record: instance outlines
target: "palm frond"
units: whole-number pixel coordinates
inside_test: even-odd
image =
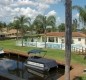
[[[78,10],[79,12],[80,20],[85,23],[83,24],[86,24],[86,7],[82,7],[75,5],[77,6],[73,6],[72,8]]]

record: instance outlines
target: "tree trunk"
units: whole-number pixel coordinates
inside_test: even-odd
[[[23,46],[23,35],[22,37],[22,48]]]
[[[46,40],[47,42],[46,30],[45,31],[45,49],[46,47]]]
[[[18,30],[17,28],[16,40],[18,40]]]
[[[46,22],[46,16],[44,16],[44,20],[42,21],[44,21],[44,25],[45,31],[44,30],[45,37],[45,47],[46,49],[46,44],[47,40],[46,39],[47,39],[46,32],[47,34],[46,27],[47,27]]]
[[[71,29],[72,25],[72,4],[71,6],[72,2],[71,0],[66,0],[65,3],[65,24],[66,22],[65,29],[65,80],[70,80],[70,69],[71,55],[71,43],[72,39],[71,41],[72,33]]]
[[[24,42],[23,44],[24,40],[23,42],[24,32],[22,32],[22,33],[22,48],[24,45],[23,46]]]

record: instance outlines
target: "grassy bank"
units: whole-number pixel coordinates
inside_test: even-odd
[[[8,49],[18,51],[25,52],[27,54],[28,51],[35,48],[31,47],[24,47],[16,46],[16,40],[3,40],[5,41],[0,41],[0,47],[2,47],[4,49]],[[65,59],[65,51],[56,49],[43,49],[47,51],[47,53],[45,57],[51,58],[56,60],[59,61],[57,60],[64,61]],[[84,56],[78,55],[74,53],[70,54],[72,55],[71,60],[72,63],[77,63],[82,65],[86,65],[86,60],[84,60]],[[83,75],[82,80],[86,80],[86,77],[84,76]]]
[[[3,40],[5,41],[0,41],[0,47],[5,48],[3,49],[8,49],[17,51],[26,52],[26,55],[28,51],[32,49],[34,49],[34,47],[24,47],[16,46],[16,40]],[[43,49],[47,51],[46,57],[55,59],[56,60],[64,61],[65,56],[64,52],[65,54],[65,51],[56,49]],[[86,65],[86,60],[84,60],[84,56],[78,55],[74,53],[72,53],[72,58],[71,59],[72,63],[77,63],[81,64]]]

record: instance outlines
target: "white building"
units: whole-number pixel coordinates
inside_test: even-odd
[[[37,35],[30,37],[32,36],[28,37],[27,41],[25,41],[25,45],[27,46],[38,47],[43,47],[41,48],[45,47],[45,40],[46,40],[46,44],[48,48],[58,48],[58,49],[66,47],[65,46],[65,32],[51,32],[47,33],[45,36],[45,34],[41,34]],[[86,35],[80,32],[72,32],[72,39],[71,44],[77,46],[81,47],[86,45]],[[46,35],[46,39],[45,38]],[[21,44],[21,43],[20,42],[20,44]]]
[[[50,42],[59,43],[65,43],[65,32],[50,32],[46,34],[46,42]],[[85,45],[86,43],[86,35],[80,32],[72,32],[72,44],[80,44]],[[40,34],[40,38],[39,36],[37,40],[38,42],[41,41],[39,42],[44,42],[45,38],[45,35],[43,33],[41,36]]]

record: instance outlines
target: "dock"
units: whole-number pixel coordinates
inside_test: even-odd
[[[13,54],[19,57],[19,56],[24,57],[28,57],[28,54],[24,52],[16,50],[12,50],[6,49],[4,51],[6,55],[7,53],[10,57],[11,54]]]

